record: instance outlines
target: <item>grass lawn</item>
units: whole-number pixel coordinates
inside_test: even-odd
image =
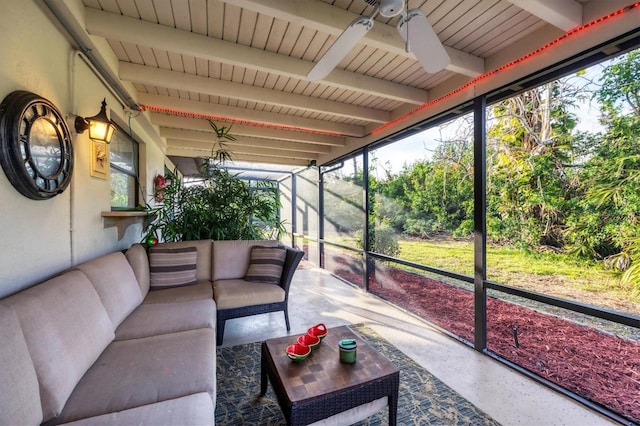
[[[550,253],[527,253],[516,249],[503,247],[487,247],[487,263],[488,279],[500,283],[529,290],[632,313],[640,315],[640,292],[634,290],[632,285],[622,285],[618,274],[606,270],[598,263],[576,260],[562,254]],[[473,241],[444,240],[432,241],[401,240],[399,244],[400,250],[399,258],[471,276],[473,275]]]

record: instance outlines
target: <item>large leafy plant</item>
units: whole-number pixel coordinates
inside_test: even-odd
[[[252,186],[247,182],[222,167],[222,163],[231,158],[221,139],[235,140],[226,127],[219,128],[211,124],[218,138],[218,149],[213,151],[211,156],[204,160],[198,181],[185,183],[175,171],[167,175],[163,193],[163,203],[146,209],[155,218],[145,229],[144,241],[155,238],[165,241],[198,240],[203,239],[226,240],[278,238],[285,228],[279,218],[280,201],[276,185],[271,182],[259,182]]]

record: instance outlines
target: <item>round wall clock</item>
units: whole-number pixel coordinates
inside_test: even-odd
[[[28,91],[15,91],[8,95],[0,105],[0,162],[9,181],[22,195],[35,200],[49,199],[63,192],[70,182],[73,169],[73,154],[70,133],[64,117],[50,101]]]

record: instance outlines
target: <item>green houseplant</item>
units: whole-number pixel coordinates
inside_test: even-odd
[[[200,169],[200,177],[197,182],[184,183],[176,171],[167,174],[162,189],[161,204],[147,207],[147,211],[154,219],[144,230],[145,234],[143,242],[157,240],[170,241],[210,239],[219,240],[255,239],[278,238],[284,230],[283,224],[279,219],[279,210],[281,205],[276,185],[271,182],[260,182],[252,185],[220,166],[232,157],[223,142],[227,140],[234,141],[235,137],[229,132],[231,128],[219,127],[210,122],[217,136],[217,149],[212,150],[212,155],[206,158]]]

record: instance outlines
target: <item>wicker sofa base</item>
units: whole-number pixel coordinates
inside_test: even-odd
[[[217,338],[217,345],[222,345],[226,320],[273,312],[283,311],[285,319],[286,327],[287,331],[290,331],[290,324],[288,314],[288,305],[287,300],[282,302],[266,304],[247,306],[230,309],[217,310],[217,322],[216,326]]]
[[[305,252],[286,246],[286,254],[281,279],[278,285],[284,290],[284,300],[276,302],[262,303],[223,309],[217,308],[216,334],[217,345],[222,345],[226,320],[273,312],[283,311],[285,317],[286,329],[290,332],[290,324],[288,314],[288,297],[291,280]],[[214,280],[214,298],[219,306],[224,306],[216,293]],[[231,277],[224,277],[221,279],[227,279]]]

